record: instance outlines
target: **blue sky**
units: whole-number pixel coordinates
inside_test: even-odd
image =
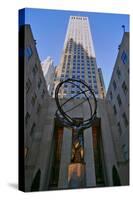
[[[33,9],[27,8],[25,15],[25,23],[30,24],[32,29],[33,35],[37,43],[37,48],[41,62],[48,56],[52,57],[55,65],[59,64],[60,60],[66,33],[69,17],[71,15],[88,16],[90,23],[92,36],[96,55],[97,65],[102,68],[106,88],[107,90],[108,86],[117,55],[118,51],[118,45],[120,44],[123,34],[123,30],[121,26],[125,24],[126,31],[129,31],[129,15],[123,14],[118,14],[96,13],[89,12],[67,11],[55,10],[37,9]]]

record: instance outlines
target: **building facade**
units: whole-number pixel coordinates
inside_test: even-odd
[[[103,100],[106,96],[106,91],[104,81],[102,72],[101,68],[98,68],[98,72],[100,81],[100,89],[101,91],[100,92],[102,96]]]
[[[72,144],[73,138],[73,129],[66,128],[57,118],[55,114],[57,109],[55,99],[49,96],[40,61],[38,56],[34,38],[31,29],[29,25],[25,25],[22,30],[23,30],[25,37],[23,50],[24,54],[20,54],[24,57],[24,135],[24,148],[25,152],[24,157],[24,188],[23,190],[28,192],[33,191],[56,190],[62,189],[77,188],[103,187],[110,186],[128,185],[129,181],[126,173],[120,166],[122,160],[121,156],[121,152],[118,145],[115,149],[118,134],[118,130],[114,116],[113,109],[110,103],[107,99],[97,98],[97,118],[90,128],[85,129],[80,135],[80,139],[81,145],[80,152],[73,152],[73,148]],[[72,99],[68,102],[70,106],[66,105],[66,109],[73,106],[76,108],[68,113],[75,119],[78,118],[81,120],[87,119],[88,103],[81,98],[77,99]],[[62,105],[67,100],[59,94]],[[92,48],[90,55],[91,57],[94,53]],[[77,20],[88,20],[83,18]],[[82,162],[77,162],[81,159],[82,157]],[[126,183],[124,178],[122,177],[126,177]],[[92,103],[92,107],[94,107],[93,102]]]
[[[63,49],[59,66],[57,67],[56,74],[57,72],[54,90],[59,82],[63,80],[65,80],[69,78],[77,79],[81,79],[85,81],[94,91],[96,96],[100,98],[103,98],[103,92],[101,92],[100,80],[98,71],[97,66],[96,59],[92,37],[88,17],[74,16],[70,16],[65,40]],[[78,88],[74,87],[75,86],[71,87],[69,84],[65,84],[60,94],[60,97],[69,98],[67,97],[73,96],[78,92]],[[81,95],[76,98],[82,98],[82,93]]]
[[[19,173],[20,178],[19,183],[19,188],[20,188],[26,191],[29,190],[29,184],[31,184],[31,180],[35,169],[37,156],[38,154],[39,146],[43,131],[43,126],[47,109],[46,105],[49,97],[45,80],[44,78],[42,69],[36,47],[36,43],[33,36],[30,25],[22,25],[19,29],[19,70],[24,72],[24,76],[24,80],[22,80],[23,76],[21,73],[20,76],[20,81],[24,81],[24,88],[19,92],[22,93],[24,89],[24,109],[20,114],[22,117],[22,112],[24,112],[24,125],[23,123],[19,134],[20,142],[19,140],[20,162],[19,167],[20,171]],[[24,132],[21,132],[23,129],[24,126]],[[20,120],[20,125],[22,122]],[[20,87],[23,84],[21,83]]]
[[[106,99],[108,99],[112,106],[114,111],[114,117],[115,117],[118,130],[118,138],[117,140],[119,143],[123,157],[120,163],[119,162],[120,167],[124,169],[127,174],[126,178],[127,177],[129,176],[129,130],[129,33],[125,31],[120,45],[119,46],[119,51],[116,60],[111,79],[108,89]]]
[[[41,63],[44,76],[47,86],[47,90],[48,90],[50,97],[52,94],[54,81],[55,75],[55,71],[54,64],[52,58],[48,57]]]
[[[117,134],[117,128],[115,124],[113,112],[112,108],[108,101],[98,100],[97,119],[90,129],[89,128],[83,131],[81,140],[83,141],[83,163],[76,163],[72,161],[72,156],[73,152],[72,141],[73,140],[72,133],[73,130],[65,127],[55,118],[55,113],[57,109],[56,105],[55,100],[51,98],[47,103],[48,110],[46,114],[41,137],[38,143],[39,145],[33,146],[27,161],[27,166],[31,165],[30,166],[27,172],[26,177],[26,181],[25,190],[28,191],[58,190],[62,189],[81,188],[102,187],[113,186],[125,185],[121,177],[119,167],[117,161],[119,157],[120,159],[120,154],[114,150],[114,145],[112,137],[113,133]],[[81,119],[86,118],[87,103],[86,102],[70,113],[74,118],[78,116]],[[76,99],[69,102],[69,105],[74,106],[77,104],[81,103],[82,99]],[[64,103],[64,99],[62,99],[62,103]]]

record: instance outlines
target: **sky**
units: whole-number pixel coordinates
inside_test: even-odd
[[[33,9],[27,8],[25,11],[25,24],[30,24],[33,34],[35,41],[36,39],[38,52],[41,62],[49,56],[54,60],[54,64],[57,65],[59,64],[64,43],[68,23],[70,15],[83,16],[87,16],[89,19],[92,36],[95,51],[96,55],[97,66],[102,68],[103,76],[105,84],[107,90],[109,83],[118,52],[118,47],[122,40],[123,32],[122,25],[125,25],[125,31],[129,31],[129,15],[123,14],[115,14],[87,12],[71,11],[55,10],[37,9]]]

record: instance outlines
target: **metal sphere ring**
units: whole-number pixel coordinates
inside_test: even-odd
[[[91,88],[86,82],[82,80],[72,79],[68,79],[64,81],[61,81],[57,86],[55,92],[55,100],[58,108],[55,114],[56,118],[65,126],[73,128],[85,129],[90,127],[96,118],[97,104],[96,98],[94,92]],[[78,121],[73,118],[69,115],[68,115],[66,111],[63,110],[63,106],[68,103],[68,102],[76,97],[82,94],[83,94],[85,98],[85,101],[87,101],[89,105],[90,114],[89,118],[82,121]],[[61,104],[60,101],[61,100],[59,96],[59,91],[63,84],[67,84],[66,83],[72,84],[75,88],[75,85],[78,89],[80,91],[73,96],[70,96],[70,98],[66,99],[66,101]],[[77,105],[68,111],[72,111]],[[82,84],[82,88],[78,85]],[[89,92],[89,95],[86,94],[86,92]],[[87,88],[85,90],[81,89],[83,88]],[[92,101],[93,103],[93,110],[92,107]],[[79,105],[82,103],[78,104]]]

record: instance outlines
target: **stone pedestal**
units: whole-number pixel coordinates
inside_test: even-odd
[[[85,164],[83,163],[71,163],[70,165],[69,163],[68,170],[68,188],[84,188],[86,186],[85,179]]]

